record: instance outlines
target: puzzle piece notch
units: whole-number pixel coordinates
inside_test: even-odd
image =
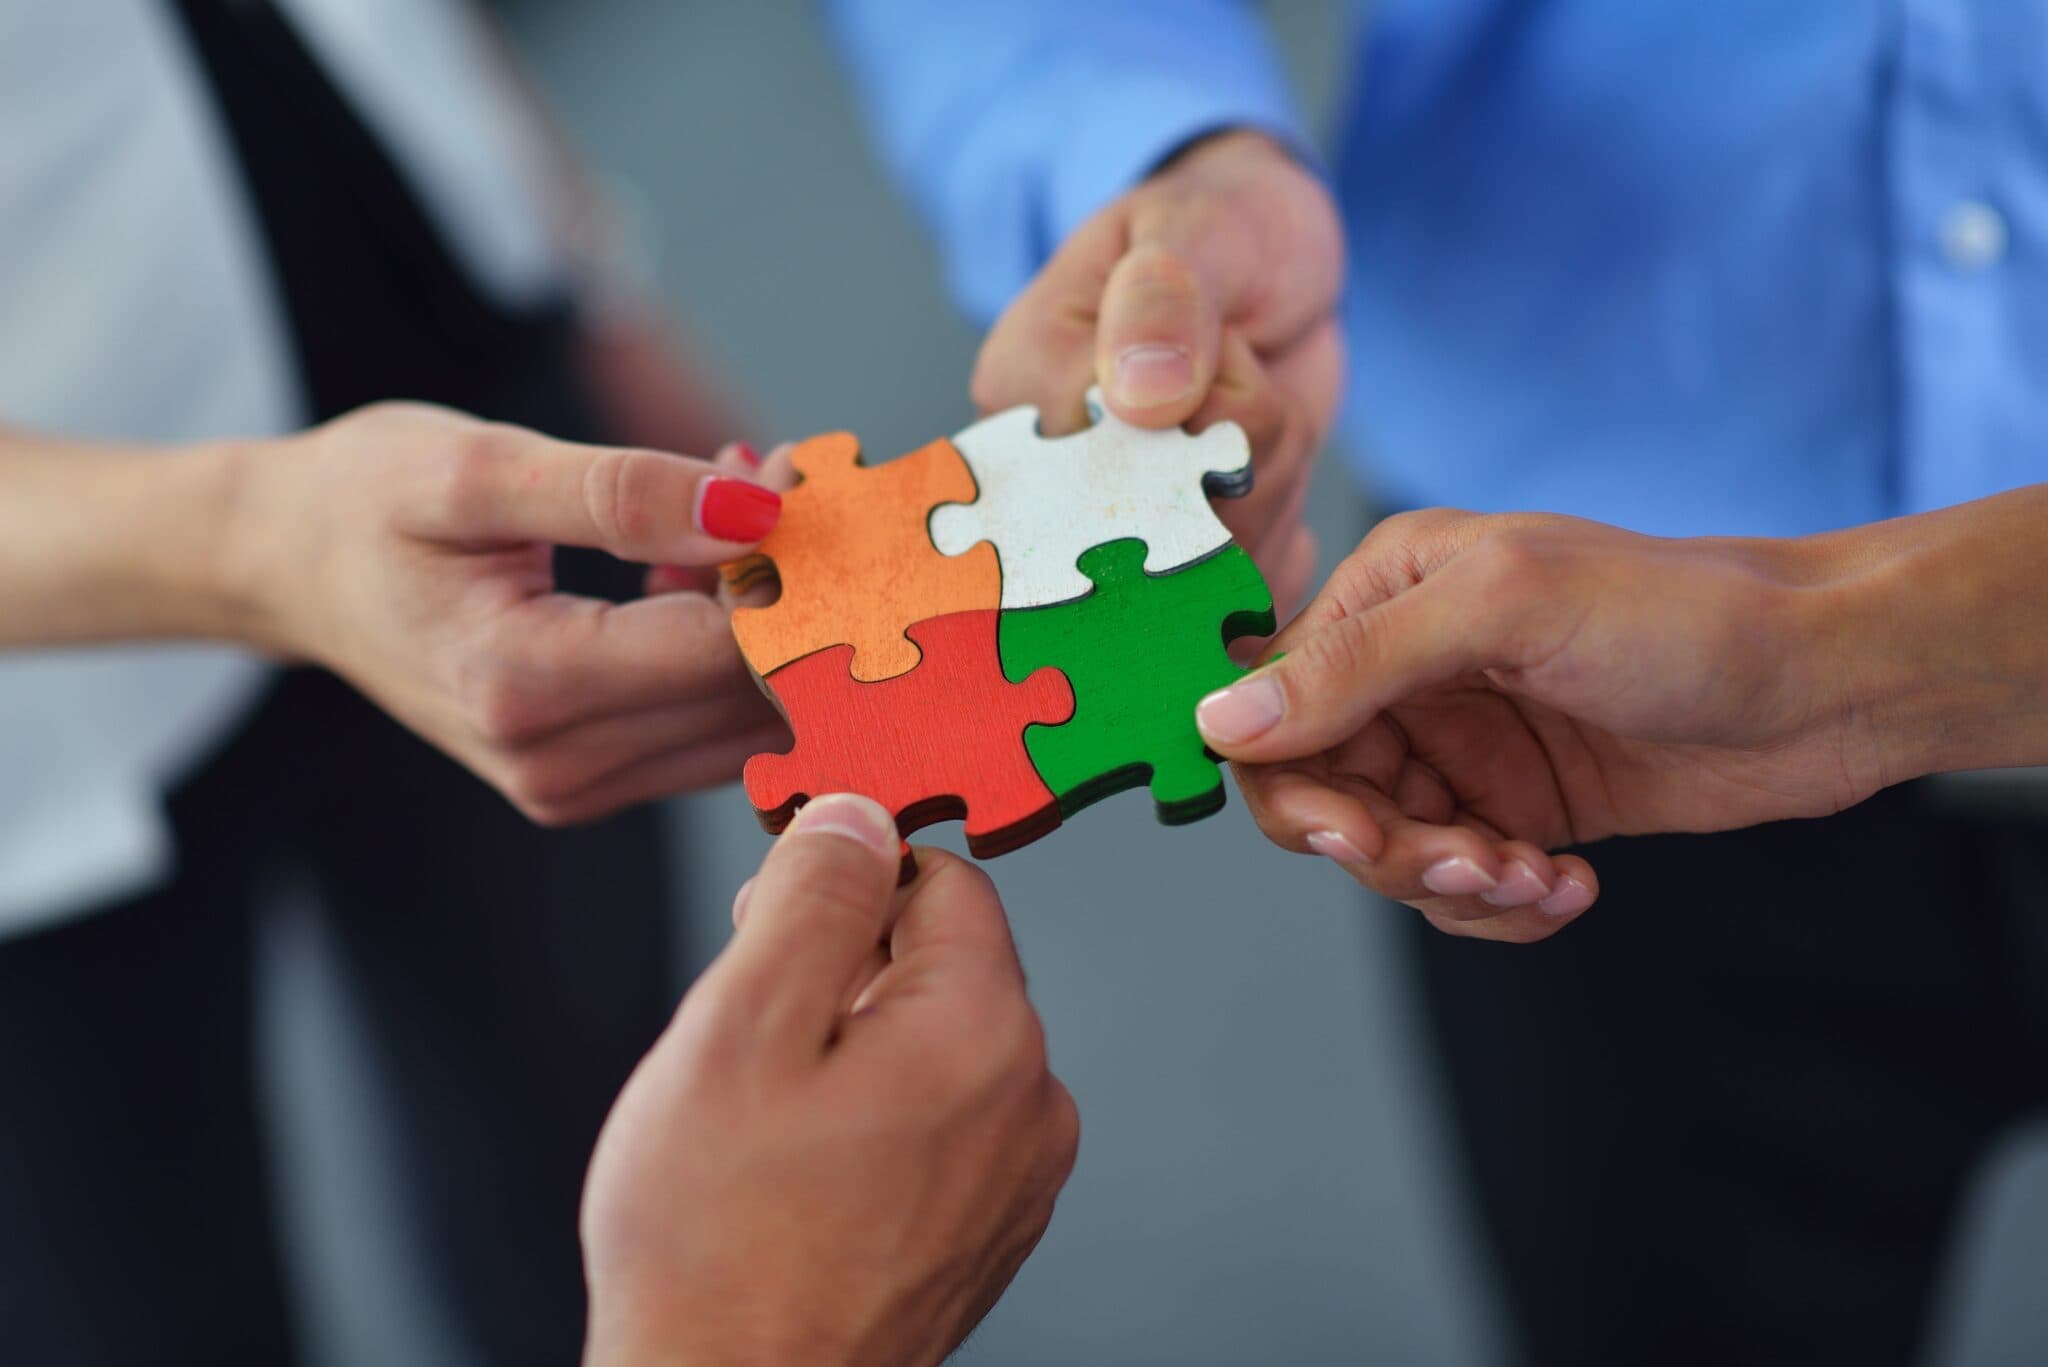
[[[1214,813],[1224,802],[1223,776],[1194,723],[1194,706],[1204,696],[1243,675],[1225,648],[1237,638],[1268,635],[1276,628],[1271,596],[1251,557],[1235,545],[1163,577],[1145,574],[1146,546],[1133,538],[1093,547],[1079,558],[1078,570],[1091,582],[1091,594],[1077,601],[1001,615],[1000,650],[1006,672],[1012,679],[1051,664],[1063,670],[1074,691],[1074,717],[1059,728],[1033,726],[1024,733],[1027,751],[1067,817],[1119,791],[1149,785],[1160,821],[1179,825]]]
[[[736,609],[732,629],[755,674],[765,677],[795,660],[837,645],[852,647],[852,678],[879,682],[916,669],[920,653],[906,629],[914,622],[960,612],[996,609],[1001,604],[1000,569],[993,547],[959,557],[941,556],[929,541],[925,520],[936,505],[976,497],[973,474],[952,442],[942,439],[877,467],[861,463],[859,442],[848,432],[815,436],[799,444],[791,458],[802,480],[784,495],[782,519],[753,555],[726,568],[727,583],[739,590],[765,580],[771,565],[782,594],[772,605]]]
[[[865,793],[893,811],[903,836],[941,820],[963,819],[969,848],[977,857],[990,858],[1033,841],[1060,824],[1060,807],[1032,762],[1023,740],[1027,726],[1055,726],[1073,715],[1074,696],[1066,678],[1056,667],[1026,671],[1014,682],[1004,675],[998,652],[998,611],[990,609],[918,621],[909,630],[923,657],[916,670],[879,681],[861,682],[848,673],[853,649],[842,644],[804,657],[768,675],[765,683],[790,723],[797,741],[790,752],[757,754],[745,765],[745,788],[765,828],[778,833],[809,797],[838,790]]]
[[[1133,536],[1146,544],[1144,571],[1159,576],[1201,560],[1231,543],[1229,534],[1207,502],[1210,495],[1236,496],[1250,491],[1252,476],[1249,443],[1236,423],[1219,422],[1194,435],[1179,429],[1147,430],[1127,424],[1103,408],[1098,388],[1087,395],[1095,425],[1066,437],[1040,436],[1036,407],[1008,409],[958,433],[953,442],[971,470],[981,496],[972,503],[946,503],[929,514],[930,540],[947,556],[970,554],[981,545],[993,545],[1000,563],[1001,606],[1009,611],[1073,602],[1093,589],[1076,564],[1085,550]]]

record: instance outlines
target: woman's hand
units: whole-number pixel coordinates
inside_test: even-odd
[[[1079,1123],[1071,1097],[1052,1072],[998,897],[983,873],[950,855],[920,849],[916,880],[897,889],[899,843],[893,819],[873,801],[842,795],[815,799],[800,812],[735,905],[736,934],[627,1084],[600,1137],[585,1189],[582,1229],[591,1307],[587,1363],[905,1364],[938,1364],[989,1310],[1042,1235],[1075,1158]]]
[[[1547,851],[1620,833],[1715,830],[1840,810],[1906,774],[1870,700],[1884,695],[1884,613],[1861,611],[1856,586],[1874,556],[1868,539],[1662,541],[1571,518],[1430,512],[1391,517],[1372,533],[1268,653],[1285,657],[1202,704],[1198,717],[1209,743],[1231,759],[1258,824],[1283,847],[1329,855],[1375,891],[1418,907],[1438,927],[1463,935],[1523,941],[1547,936],[1593,903],[1599,884],[1586,859]]]
[[[349,679],[390,713],[493,784],[531,818],[551,825],[591,819],[626,805],[731,779],[749,754],[781,744],[782,724],[748,676],[730,633],[727,611],[704,593],[669,592],[621,606],[555,592],[551,548],[560,544],[596,547],[628,560],[667,567],[712,565],[741,553],[775,524],[779,497],[710,463],[651,451],[577,446],[432,406],[375,405],[283,442],[245,447],[237,454],[224,564],[254,608],[246,635],[261,647],[321,662]]]

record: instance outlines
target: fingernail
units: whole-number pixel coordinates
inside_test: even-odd
[[[754,885],[755,879],[750,877],[742,883],[736,892],[731,910],[731,919],[736,929],[742,922],[746,905]]]
[[[1340,832],[1326,830],[1313,832],[1305,836],[1305,843],[1317,854],[1342,864],[1368,864],[1372,861]]]
[[[781,496],[774,491],[744,480],[714,476],[704,479],[699,486],[695,525],[705,534],[720,540],[750,544],[767,535],[778,522],[782,504]]]
[[[752,445],[744,440],[734,443],[738,456],[750,467],[759,467],[762,463],[762,457]]]
[[[1196,707],[1196,718],[1203,735],[1213,743],[1224,745],[1242,744],[1261,736],[1282,720],[1285,712],[1284,694],[1276,681],[1265,674],[1253,674],[1236,684],[1208,695]]]
[[[858,794],[842,793],[822,796],[810,801],[796,815],[783,836],[829,834],[855,840],[894,862],[900,858],[900,840],[894,819],[879,803]]]
[[[1163,344],[1149,343],[1128,347],[1117,355],[1112,387],[1119,402],[1132,407],[1156,406],[1184,396],[1194,385],[1194,373],[1191,355],[1183,348]]]
[[[1444,859],[1426,869],[1421,878],[1423,885],[1430,891],[1442,896],[1463,896],[1483,893],[1497,886],[1497,880],[1490,876],[1472,860],[1463,856]]]
[[[1481,894],[1481,900],[1489,905],[1505,909],[1523,906],[1540,901],[1551,891],[1533,869],[1521,860],[1509,860],[1497,886]]]
[[[1563,875],[1555,889],[1538,903],[1539,909],[1545,914],[1560,918],[1576,915],[1591,905],[1594,899],[1593,890],[1570,875]]]

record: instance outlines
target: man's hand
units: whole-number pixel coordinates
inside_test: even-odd
[[[1276,143],[1260,134],[1230,131],[1198,142],[1075,232],[997,323],[983,347],[971,388],[982,411],[1036,403],[1049,435],[1085,427],[1084,391],[1099,382],[1112,411],[1133,424],[1155,428],[1233,420],[1245,428],[1254,453],[1255,489],[1244,499],[1219,501],[1217,512],[1266,573],[1283,610],[1304,594],[1314,570],[1316,543],[1299,521],[1314,458],[1334,418],[1342,383],[1342,342],[1336,319],[1345,249],[1335,208],[1325,189]]]
[[[591,1302],[589,1364],[934,1364],[946,1356],[990,1309],[1042,1235],[1075,1157],[1079,1123],[1070,1095],[1052,1074],[1000,903],[984,874],[947,854],[919,849],[917,880],[897,889],[898,841],[890,816],[870,800],[845,795],[815,799],[800,812],[734,906],[737,933],[627,1084],[596,1148],[585,1192],[582,1225]]]
[[[1442,930],[1521,942],[1549,935],[1593,903],[1598,884],[1586,859],[1546,851],[1619,833],[1710,831],[1838,811],[1905,775],[1864,704],[1887,655],[1863,627],[1888,616],[1853,612],[1845,585],[1869,559],[1867,541],[1656,540],[1573,518],[1429,511],[1383,521],[1270,650],[1285,657],[1203,703],[1197,715],[1209,743],[1232,760],[1254,818],[1279,845],[1332,857],[1373,890],[1415,906]]]
[[[367,408],[296,437],[243,450],[223,562],[257,604],[255,643],[322,663],[348,678],[393,715],[482,776],[533,819],[552,824],[592,819],[629,804],[729,780],[749,754],[774,747],[784,732],[739,659],[725,609],[703,593],[671,592],[620,606],[554,592],[552,547],[578,544],[657,566],[711,565],[741,553],[775,524],[779,497],[706,462],[648,451],[573,445],[433,407],[393,404]]]

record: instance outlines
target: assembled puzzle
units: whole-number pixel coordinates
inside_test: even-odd
[[[1035,408],[1010,409],[883,465],[863,465],[855,437],[837,432],[803,441],[793,455],[801,482],[785,496],[783,518],[755,555],[726,567],[725,582],[738,592],[774,576],[781,594],[771,605],[736,609],[733,628],[746,660],[792,726],[794,748],[748,761],[744,786],[765,827],[779,832],[811,794],[860,791],[890,808],[904,836],[936,821],[962,818],[970,851],[987,858],[1036,840],[1083,807],[1121,790],[1148,784],[1162,822],[1191,822],[1223,806],[1223,777],[1193,723],[1197,701],[1242,674],[1225,649],[1233,640],[1274,630],[1273,601],[1256,567],[1215,516],[1207,497],[1247,492],[1252,464],[1241,428],[1220,422],[1199,433],[1137,429],[1110,415],[1091,390],[1092,427],[1057,439],[1040,435]]]

